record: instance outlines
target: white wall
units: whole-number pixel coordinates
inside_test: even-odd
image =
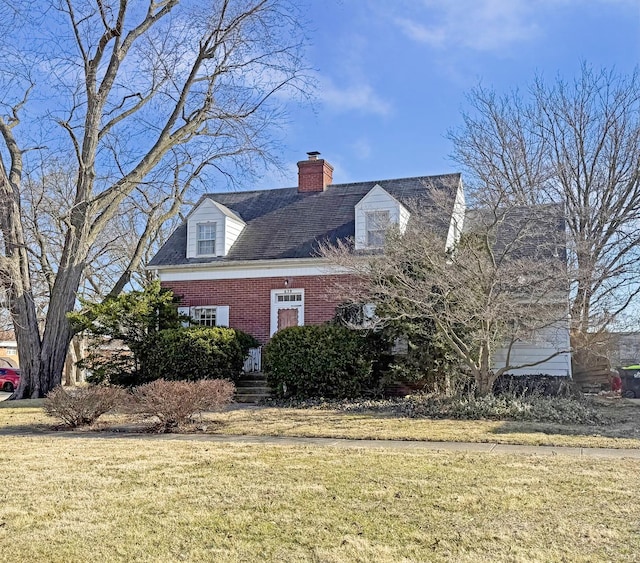
[[[548,360],[531,367],[510,370],[506,373],[514,375],[532,375],[571,376],[571,359],[568,322],[543,329],[537,333],[535,337],[529,340],[516,342],[512,347],[510,365],[517,365],[527,364],[540,361],[557,352],[562,352]],[[504,367],[506,360],[507,348],[500,348],[494,355],[493,368],[498,369]]]
[[[389,211],[389,216],[391,224],[397,224],[402,231],[405,229],[409,218],[409,212],[394,198],[380,186],[376,185],[355,205],[355,248],[359,250],[367,248],[366,218],[366,212],[379,211]]]
[[[225,222],[224,250],[224,255],[227,255],[232,246],[238,238],[244,227],[245,223],[234,219],[228,216],[227,215]]]
[[[197,253],[197,224],[216,222],[216,233],[215,256],[225,256],[229,251],[231,247],[238,237],[245,225],[243,221],[234,218],[224,213],[216,203],[206,198],[189,216],[187,226],[187,258],[194,258],[199,256]]]
[[[461,181],[457,190],[457,191],[454,203],[449,230],[447,235],[446,248],[448,250],[454,247],[458,241],[462,233],[466,206],[463,186]]]

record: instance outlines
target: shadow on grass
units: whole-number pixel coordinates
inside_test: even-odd
[[[45,399],[23,399],[19,400],[5,400],[0,403],[0,409],[5,408],[40,408],[43,406]]]
[[[59,427],[54,424],[34,423],[30,424],[23,424],[0,426],[0,436],[25,435],[30,435],[47,434],[56,431]]]
[[[607,424],[575,425],[510,421],[503,421],[498,427],[491,430],[492,434],[538,434],[553,435],[576,436],[593,436],[607,438],[622,438],[640,440],[640,428],[637,422],[632,421],[622,422],[614,422]]]

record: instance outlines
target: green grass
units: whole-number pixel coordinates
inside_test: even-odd
[[[640,548],[640,503],[635,502],[640,462],[625,460],[374,450],[222,444],[143,437],[117,438],[78,436],[72,439],[60,436],[0,437],[0,470],[7,478],[0,510],[0,561],[61,562],[150,561],[320,561],[327,562],[472,561],[636,561]]]

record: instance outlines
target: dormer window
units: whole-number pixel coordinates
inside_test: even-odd
[[[404,233],[409,219],[410,213],[401,203],[377,184],[355,205],[355,250],[380,249],[384,247],[387,230],[393,225],[399,229],[400,233]]]
[[[207,223],[201,223],[197,224],[197,255],[215,255],[216,239],[216,228],[217,226],[215,222],[209,222]]]
[[[367,246],[371,248],[380,248],[384,246],[385,237],[385,233],[390,224],[390,212],[387,210],[378,210],[374,211],[369,211],[365,213],[366,229],[366,236]]]
[[[190,213],[187,222],[187,241],[186,258],[215,258],[227,256],[231,248],[243,230],[246,224],[238,213],[223,205],[205,196],[198,206]]]

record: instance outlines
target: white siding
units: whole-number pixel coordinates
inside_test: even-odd
[[[538,332],[536,336],[530,340],[517,342],[512,346],[510,365],[517,365],[528,364],[536,362],[541,362],[534,366],[510,370],[507,373],[514,375],[532,375],[571,376],[571,358],[568,322],[567,325],[546,328]],[[495,370],[505,366],[507,351],[506,347],[495,351],[493,366]],[[557,352],[562,352],[547,361],[541,361]]]
[[[399,204],[399,212],[400,217],[399,222],[399,228],[400,232],[404,234],[406,230],[410,216],[410,212],[401,204]]]
[[[363,249],[367,248],[366,217],[367,212],[380,211],[389,211],[389,217],[390,223],[398,225],[403,232],[409,218],[409,212],[394,198],[380,186],[376,185],[355,205],[355,245],[356,249]]]
[[[224,239],[224,223],[225,215],[209,200],[205,200],[191,214],[188,219],[187,234],[187,258],[193,258],[198,256],[197,251],[197,224],[203,223],[216,222],[216,256],[222,255],[224,251],[223,241]]]
[[[450,225],[447,237],[446,246],[446,250],[453,248],[458,241],[462,232],[465,214],[465,198],[462,183],[459,184],[454,203]]]
[[[224,250],[224,255],[227,255],[232,246],[235,242],[245,226],[244,222],[239,221],[227,216],[225,223]]]
[[[198,257],[197,250],[197,225],[200,223],[216,223],[216,233],[215,256],[225,256],[244,228],[245,224],[241,219],[229,216],[229,209],[226,214],[216,203],[211,200],[204,200],[190,215],[188,219],[187,232],[187,258],[191,258]]]

